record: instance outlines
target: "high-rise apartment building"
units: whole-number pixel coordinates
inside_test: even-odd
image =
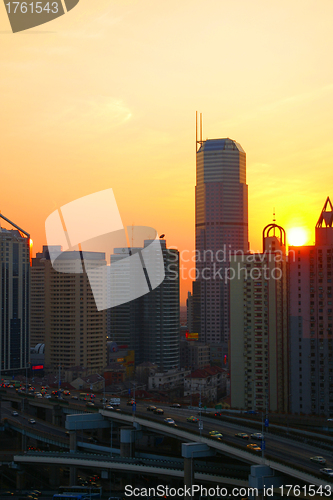
[[[227,342],[229,338],[229,287],[226,275],[229,264],[229,253],[237,250],[248,251],[248,188],[246,182],[246,155],[240,144],[233,140],[227,138],[202,141],[196,141],[199,145],[196,155],[196,186],[195,193],[196,213],[195,217],[196,229],[196,248],[197,290],[201,298],[200,317],[200,340],[207,342]]]
[[[7,229],[0,227],[0,370],[1,374],[14,374],[24,370],[27,366],[30,358],[29,339],[30,315],[30,235],[0,214],[0,217],[16,229]]]
[[[163,255],[165,278],[160,285],[148,293],[134,300],[109,309],[110,339],[118,343],[127,345],[131,349],[135,349],[135,361],[137,365],[143,362],[150,362],[158,365],[160,371],[165,371],[179,367],[180,318],[179,299],[179,252],[174,249],[167,249],[165,239],[160,240]],[[116,249],[111,258],[111,264],[125,258],[129,257],[130,253],[139,252],[139,248],[133,249]],[[144,249],[150,244],[152,240],[144,240]],[[125,294],[126,283],[122,283],[121,287]]]
[[[289,375],[288,330],[288,285],[285,231],[274,223],[264,228],[263,239],[263,254],[233,255],[230,267],[230,353],[229,361],[231,384],[231,407],[248,410],[286,412],[288,408]]]
[[[85,269],[103,267],[106,263],[104,254],[96,252],[84,252],[70,251],[61,253],[60,248],[57,269],[62,269],[63,273],[56,271],[52,266],[47,246],[43,248],[43,252],[36,255],[36,258],[32,260],[32,324],[34,331],[34,339],[45,344],[45,371],[57,373],[60,365],[62,377],[70,381],[69,371],[75,367],[85,368],[88,373],[97,373],[106,366],[106,311],[97,311],[95,301],[87,275],[83,270],[81,256],[84,260]]]
[[[290,283],[290,356],[292,360],[290,371],[290,403],[292,413],[321,414],[328,416],[333,416],[333,305],[332,290],[333,244],[333,209],[331,201],[327,198],[315,228],[315,244],[310,246],[289,247]]]

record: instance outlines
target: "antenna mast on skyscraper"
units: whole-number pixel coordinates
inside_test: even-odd
[[[196,110],[196,153],[198,150],[198,144],[201,146],[203,142],[203,138],[202,140],[203,134],[203,126],[202,117],[202,113],[200,113],[200,137],[198,140],[198,113]]]

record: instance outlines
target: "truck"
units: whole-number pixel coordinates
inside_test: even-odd
[[[119,406],[120,404],[120,398],[111,397],[110,401],[110,405],[115,406]]]

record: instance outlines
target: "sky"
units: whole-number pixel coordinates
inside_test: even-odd
[[[0,211],[32,235],[35,253],[45,244],[45,220],[55,210],[75,199],[112,187],[124,225],[150,226],[166,235],[167,245],[190,251],[194,250],[195,110],[203,113],[203,139],[228,137],[240,143],[247,154],[247,181],[249,188],[249,237],[251,250],[260,251],[262,229],[271,222],[275,211],[276,221],[288,231],[297,226],[307,230],[307,244],[313,244],[315,225],[327,196],[333,197],[333,133],[332,110],[333,98],[332,31],[333,3],[329,0],[315,1],[219,0],[169,0],[80,0],[79,4],[65,15],[51,22],[24,32],[12,34],[4,5],[0,4],[0,157],[1,164]],[[183,304],[191,284],[189,262],[181,287]]]

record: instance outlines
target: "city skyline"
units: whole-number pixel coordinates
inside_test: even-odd
[[[1,126],[3,172],[0,209],[29,230],[34,241],[34,253],[40,251],[45,243],[44,220],[56,209],[73,200],[108,187],[114,189],[124,225],[148,225],[165,234],[169,247],[194,250],[195,110],[203,111],[205,138],[235,137],[247,153],[247,182],[249,186],[249,240],[251,250],[259,251],[261,247],[261,228],[271,221],[275,210],[277,222],[288,231],[293,227],[306,227],[309,245],[314,241],[313,227],[324,196],[322,178],[329,184],[333,175],[330,164],[332,156],[330,106],[333,99],[332,70],[326,62],[332,37],[329,20],[333,11],[332,5],[326,0],[318,7],[309,2],[300,8],[284,1],[273,7],[259,0],[250,5],[244,0],[236,5],[208,2],[204,10],[199,2],[172,3],[167,6],[147,0],[138,4],[132,0],[116,5],[107,0],[99,0],[98,5],[81,1],[74,10],[42,28],[12,35],[4,7],[0,14],[2,80],[0,98],[3,118]],[[183,305],[192,281],[188,277],[182,284],[181,296]],[[223,54],[223,64],[216,63],[216,52]],[[200,60],[201,71],[196,70]]]

